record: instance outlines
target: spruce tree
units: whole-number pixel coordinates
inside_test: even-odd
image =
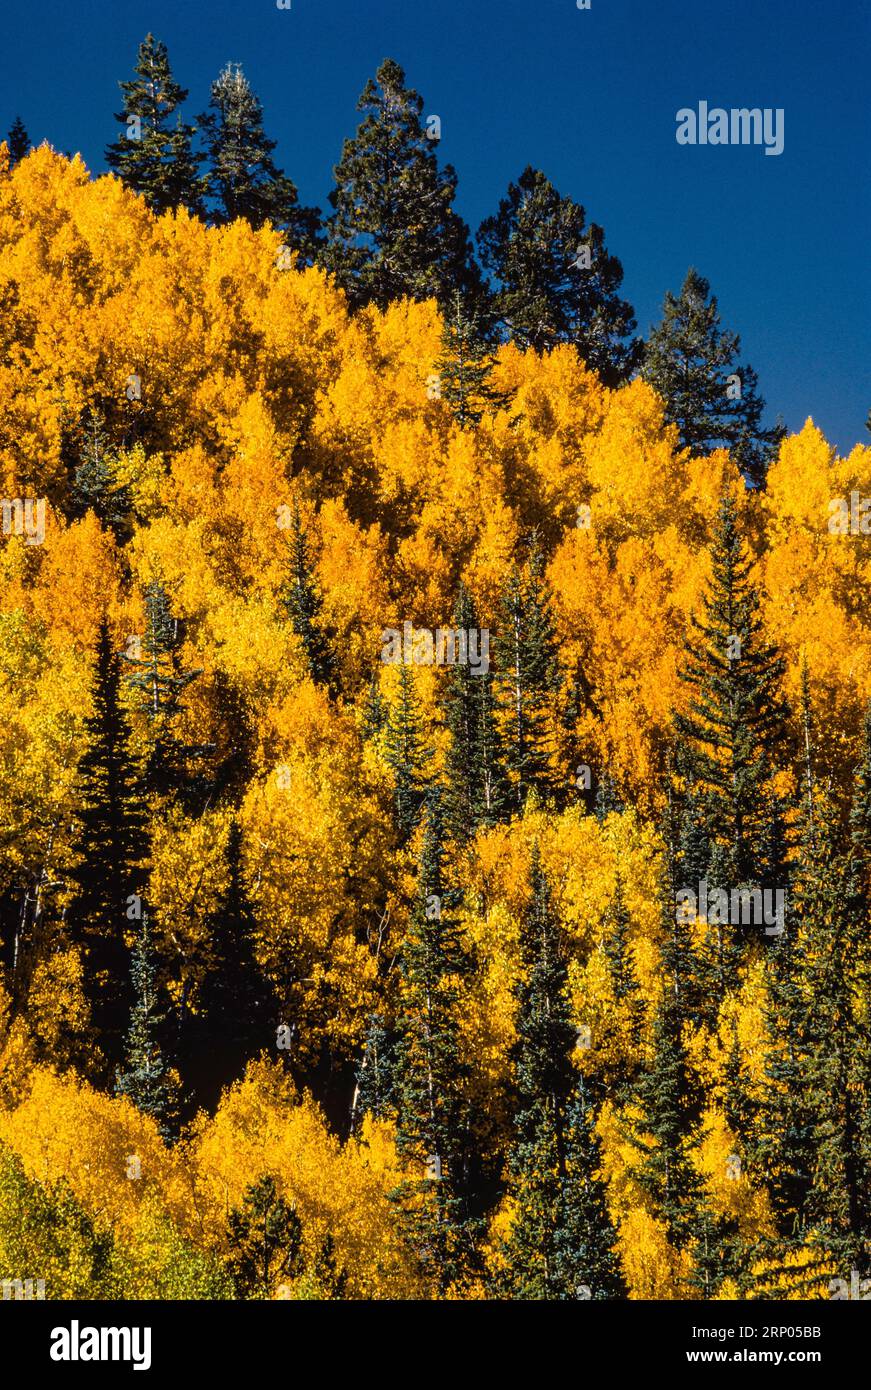
[[[608,1089],[619,1097],[625,1094],[640,1065],[642,1034],[644,1023],[644,1006],[636,971],[630,933],[630,921],[622,880],[618,875],[612,900],[603,922],[603,952],[607,961],[618,1016],[605,1023],[615,1030],[623,1023],[621,1050],[629,1049],[629,1056],[621,1056],[618,1063],[609,1070]]]
[[[626,1298],[626,1289],[615,1248],[617,1235],[607,1207],[605,1187],[601,1177],[601,1145],[595,1130],[595,1115],[583,1079],[581,1079],[565,1115],[565,1176],[562,1180],[553,1246],[553,1283],[565,1299],[578,1298],[600,1301]]]
[[[379,742],[387,726],[388,712],[386,703],[381,693],[378,672],[372,674],[363,707],[360,729],[363,740],[367,742]]]
[[[484,414],[504,407],[510,398],[508,394],[496,390],[489,381],[496,360],[493,347],[482,331],[480,313],[466,303],[460,291],[456,290],[451,294],[449,303],[445,311],[441,342],[441,353],[436,363],[440,398],[446,401],[461,428],[476,427]]]
[[[244,1194],[241,1207],[231,1210],[228,1220],[228,1245],[227,1268],[232,1278],[237,1297],[250,1300],[270,1300],[274,1298],[282,1281],[296,1279],[304,1270],[302,1223],[294,1208],[279,1194],[274,1178],[268,1174],[248,1186]]]
[[[78,767],[77,815],[74,830],[75,865],[70,873],[71,897],[69,915],[74,935],[85,949],[93,1021],[102,1042],[110,1053],[116,1050],[126,1010],[127,956],[123,932],[142,885],[147,844],[140,774],[132,753],[129,723],[121,698],[120,661],[112,646],[108,624],[104,616],[100,623],[95,662],[92,712],[84,719],[85,749]]]
[[[481,826],[491,826],[503,817],[508,797],[508,792],[496,719],[494,676],[491,670],[474,672],[468,663],[459,663],[452,669],[445,701],[446,722],[450,737],[445,766],[446,824],[451,835],[458,843],[467,843]],[[461,584],[453,617],[455,632],[479,631],[474,604],[466,588]]]
[[[416,897],[400,958],[401,975],[396,1066],[397,1147],[410,1173],[394,1194],[401,1211],[402,1227],[432,1285],[442,1293],[463,1278],[471,1266],[473,1225],[468,1209],[469,1113],[466,1095],[467,1067],[462,1058],[458,1012],[459,986],[469,967],[455,913],[456,899],[446,880],[443,819],[438,788],[428,791]]]
[[[521,925],[521,978],[517,991],[517,1040],[514,1050],[516,1097],[513,1144],[509,1156],[509,1192],[515,1203],[515,1215],[504,1252],[506,1263],[506,1288],[511,1297],[524,1300],[560,1298],[565,1292],[557,1274],[557,1236],[561,1194],[567,1175],[565,1145],[565,1112],[575,1079],[570,1058],[577,1035],[571,1021],[567,990],[567,971],[555,909],[536,843],[533,848],[530,870],[531,901]]]
[[[140,642],[140,654],[125,653],[122,658],[131,669],[127,677],[128,685],[138,692],[140,704],[149,724],[150,743],[145,775],[146,790],[161,799],[181,795],[191,800],[199,790],[198,781],[189,774],[188,764],[211,751],[211,745],[189,745],[176,736],[175,725],[184,708],[181,697],[185,689],[202,674],[201,669],[182,670],[179,658],[181,636],[166,588],[159,579],[151,579],[144,588],[145,630]]]
[[[340,162],[334,170],[335,186],[329,197],[334,211],[327,221],[327,243],[320,260],[332,272],[355,306],[374,302],[382,310],[391,302],[404,297],[419,300],[434,297],[446,307],[454,290],[480,297],[482,292],[479,272],[474,264],[468,229],[452,208],[456,192],[457,177],[450,165],[438,169],[435,140],[429,138],[421,123],[422,101],[416,92],[405,86],[405,73],[396,61],[386,59],[366,86],[357,106],[366,115],[354,138],[345,141]]]
[[[189,94],[173,78],[165,45],[148,34],[139,48],[134,79],[120,84],[124,99],[124,109],[114,117],[125,129],[125,133],[105,150],[106,161],[128,187],[144,197],[150,208],[159,214],[183,205],[196,214],[201,212],[200,186],[197,171],[198,160],[192,148],[193,127],[182,122],[177,112]]]
[[[149,925],[148,912],[144,911],[141,918],[140,929],[133,951],[131,969],[134,997],[126,1043],[125,1069],[116,1074],[115,1095],[127,1097],[141,1112],[154,1120],[162,1137],[167,1141],[172,1138],[178,1107],[178,1088],[166,1062],[160,1036],[167,1015],[158,1012],[157,972]]]
[[[849,842],[842,818],[829,798],[819,798],[814,836],[806,837],[796,872],[794,908],[802,938],[806,1010],[802,1021],[804,1053],[801,1084],[814,1113],[812,1176],[806,1199],[806,1219],[814,1244],[830,1253],[838,1263],[840,1276],[848,1278],[855,1267],[864,1275],[871,1271],[871,1158],[867,1148],[871,1052],[868,1031],[871,972],[867,906],[852,890]]]
[[[118,540],[128,539],[131,502],[127,488],[116,481],[113,465],[115,452],[105,427],[105,420],[98,410],[90,410],[86,421],[72,488],[72,498],[75,509],[80,515],[92,509],[104,526],[112,530]]]
[[[410,837],[419,817],[428,780],[429,753],[425,743],[422,719],[412,668],[404,662],[399,670],[399,684],[396,701],[390,707],[384,736],[385,759],[393,774],[396,820],[400,838],[404,842]]]
[[[779,1238],[773,1243],[775,1274],[784,1254],[804,1245],[808,1198],[815,1162],[815,1108],[806,1088],[807,1059],[805,1026],[806,1008],[803,950],[798,938],[793,914],[786,932],[776,940],[765,958],[765,1040],[764,1083],[760,1090],[749,1150],[750,1161],[755,1171],[763,1175]]]
[[[716,297],[710,297],[710,283],[691,268],[677,297],[669,292],[666,296],[662,322],[652,329],[644,349],[642,375],[664,400],[667,420],[678,426],[682,445],[700,454],[727,446],[746,477],[756,485],[763,484],[768,465],[785,434],[781,425],[766,430],[761,423],[766,402],[757,393],[757,375],[749,365],[739,365],[740,336],[722,330]]]
[[[352,1129],[356,1129],[367,1112],[379,1120],[395,1109],[396,1095],[397,1040],[394,1031],[388,1028],[382,1015],[375,1013],[369,1017],[362,1057],[355,1076],[355,1090],[352,1105]]]
[[[29,136],[20,116],[16,116],[6,138],[9,153],[10,167],[14,167],[18,163],[27,155],[31,147]]]
[[[204,960],[204,976],[199,1000],[200,1014],[192,1042],[194,1080],[201,1103],[217,1099],[223,1086],[243,1069],[246,1060],[261,1051],[275,1010],[271,990],[258,965],[256,954],[257,919],[245,886],[242,862],[242,832],[235,817],[230,826],[225,855],[228,882],[206,918],[207,949]]]
[[[198,121],[204,140],[207,165],[205,188],[211,218],[221,224],[244,218],[256,229],[268,222],[285,232],[292,248],[309,261],[314,251],[320,220],[318,210],[300,206],[296,186],[275,164],[271,156],[277,143],[267,137],[264,130],[262,106],[238,64],[227,64],[211,87],[209,109]]]
[[[297,507],[292,511],[290,545],[290,574],[282,593],[282,602],[295,634],[300,638],[311,679],[335,693],[335,660],[321,617],[322,599],[316,578],[307,538]]]
[[[624,275],[620,261],[606,250],[602,227],[587,223],[584,207],[559,194],[542,172],[528,165],[501,202],[497,214],[483,221],[477,235],[482,263],[497,282],[494,310],[513,339],[541,353],[563,343],[574,344],[587,367],[597,372],[609,387],[625,381],[640,361],[641,343],[631,336],[636,328],[632,307],[617,295]]]
[[[517,1041],[514,1051],[516,1078],[515,1135],[509,1157],[509,1192],[514,1204],[513,1222],[502,1252],[506,1267],[500,1283],[507,1296],[523,1300],[619,1297],[622,1287],[612,1249],[615,1241],[598,1172],[600,1156],[586,1094],[578,1082],[572,1059],[577,1037],[568,1000],[568,971],[558,918],[536,844],[533,848],[530,870],[531,900],[521,926],[522,975],[517,991]]]
[[[550,606],[550,596],[543,572],[543,558],[536,544],[524,571],[514,564],[501,597],[501,627],[497,649],[502,733],[505,761],[511,781],[511,796],[515,809],[521,813],[531,790],[543,798],[551,797],[557,783],[550,766],[552,746],[551,716],[555,697],[561,686],[555,628]]]
[[[686,816],[695,815],[713,854],[718,849],[718,875],[723,881],[713,885],[727,890],[781,876],[784,865],[773,865],[767,853],[773,800],[770,781],[777,767],[773,759],[785,736],[786,707],[779,692],[784,662],[764,638],[757,593],[749,579],[750,563],[739,529],[735,502],[727,496],[721,504],[712,552],[712,576],[700,619],[694,616],[679,676],[692,690],[688,714],[675,717],[680,741],[677,764],[684,777]],[[684,852],[687,868],[697,873],[703,860],[698,841],[691,847],[685,840]],[[697,883],[682,885],[699,891]]]
[[[654,1013],[651,1054],[637,1083],[636,1095],[641,1114],[631,1141],[641,1155],[634,1177],[650,1199],[655,1215],[665,1223],[670,1238],[677,1249],[685,1248],[697,1232],[697,1222],[704,1208],[702,1185],[691,1158],[703,1138],[699,1119],[700,1097],[687,1055],[683,1034],[683,1011],[667,980]]]

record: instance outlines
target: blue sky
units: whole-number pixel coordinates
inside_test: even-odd
[[[397,59],[442,125],[441,158],[454,164],[460,178],[457,207],[474,231],[528,162],[536,165],[605,227],[607,244],[625,265],[624,295],[633,303],[643,333],[659,316],[664,291],[678,288],[690,263],[711,281],[726,326],[741,333],[743,357],[755,366],[771,418],[779,411],[793,430],[810,414],[842,452],[869,437],[863,425],[871,403],[871,308],[868,78],[871,8],[862,0],[731,0],[593,0],[588,12],[571,0],[293,0],[290,11],[279,11],[274,0],[151,0],[135,5],[98,0],[67,4],[6,6],[0,62],[0,130],[20,112],[33,140],[82,154],[92,171],[104,171],[103,146],[117,134],[118,80],[130,77],[138,44],[149,29],[167,44],[176,78],[190,89],[189,118],[206,108],[210,81],[227,61],[239,61],[263,103],[267,132],[278,141],[277,160],[298,185],[303,202],[324,206],[343,138],[357,127],[356,100],[367,78],[386,55]],[[759,147],[677,146],[675,112],[703,101],[720,106],[784,108],[785,150],[772,158]]]

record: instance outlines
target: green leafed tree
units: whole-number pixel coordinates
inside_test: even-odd
[[[438,167],[434,124],[422,125],[423,101],[413,89],[406,87],[404,70],[394,61],[386,58],[363,91],[357,109],[366,114],[354,137],[344,142],[341,160],[334,170],[335,187],[329,196],[333,211],[326,224],[327,242],[320,260],[332,271],[355,305],[373,303],[383,309],[392,301],[405,297],[418,300],[434,297],[446,306],[455,290],[480,296],[482,290],[467,227],[453,209],[457,180],[452,166]]]
[[[182,206],[199,215],[202,211],[198,158],[192,146],[194,127],[183,122],[178,110],[189,94],[173,78],[166,46],[149,33],[139,48],[134,79],[120,83],[124,99],[124,109],[114,117],[124,128],[124,133],[106,149],[106,162],[133,191],[143,196],[151,209],[159,214]]]
[[[662,321],[652,329],[644,348],[642,375],[664,400],[667,420],[677,425],[683,445],[697,453],[707,453],[716,448],[729,448],[746,478],[760,485],[785,432],[781,425],[766,429],[761,422],[766,404],[757,391],[757,377],[751,366],[739,363],[740,336],[722,329],[717,299],[710,294],[710,283],[691,267],[678,296],[667,293]]]
[[[542,172],[528,165],[500,203],[498,213],[482,222],[477,235],[482,264],[495,280],[494,311],[513,340],[542,353],[564,343],[573,344],[588,367],[600,374],[606,385],[615,386],[626,380],[640,361],[641,345],[633,336],[636,326],[632,307],[617,294],[624,278],[621,262],[606,249],[602,227],[586,221],[585,209],[567,196],[561,196]]]
[[[111,1232],[100,1230],[75,1199],[68,1185],[63,1181],[44,1185],[26,1172],[19,1158],[4,1144],[0,1142],[0,1300],[43,1299],[50,1300],[81,1299],[93,1300],[120,1297],[122,1292],[113,1281],[111,1267],[113,1244]]]

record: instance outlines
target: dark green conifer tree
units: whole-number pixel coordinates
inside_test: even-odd
[[[675,718],[681,745],[677,765],[685,778],[685,814],[697,812],[712,854],[719,848],[718,873],[725,881],[710,886],[731,890],[781,875],[784,867],[768,863],[773,796],[770,785],[778,746],[784,739],[787,710],[779,692],[784,662],[764,639],[757,592],[749,580],[750,563],[739,529],[735,502],[727,496],[721,505],[712,552],[712,576],[700,619],[694,616],[679,676],[693,689],[689,713]],[[692,848],[693,872],[697,872],[701,862],[697,844]]]
[[[528,165],[500,203],[498,214],[483,221],[477,235],[482,263],[497,281],[494,310],[512,338],[541,353],[563,343],[574,344],[587,367],[597,372],[608,386],[616,386],[626,380],[640,361],[642,343],[631,336],[637,328],[632,307],[617,295],[624,276],[620,261],[606,250],[602,227],[587,223],[584,208],[556,191],[544,174]]]
[[[436,144],[421,124],[422,100],[414,90],[405,87],[405,73],[396,61],[387,58],[366,86],[357,107],[366,115],[355,136],[344,143],[341,160],[334,170],[335,186],[329,197],[334,210],[327,222],[327,243],[320,260],[335,275],[355,306],[374,302],[380,309],[403,297],[420,300],[435,296],[444,307],[455,289],[474,296],[482,295],[481,278],[473,259],[468,229],[452,208],[458,179],[450,165],[438,169]]]
[[[142,785],[132,751],[129,724],[121,698],[120,659],[113,650],[106,617],[100,623],[95,663],[92,712],[84,720],[86,746],[78,768],[79,787],[74,831],[75,865],[70,872],[71,896],[69,915],[73,936],[84,947],[93,1022],[103,1047],[112,1055],[117,1049],[128,1006],[126,983],[128,972],[124,933],[130,911],[135,912],[142,883],[147,846]]]
[[[707,453],[716,448],[728,447],[745,476],[755,484],[763,484],[769,463],[786,433],[781,425],[765,430],[761,422],[766,402],[757,394],[757,375],[749,365],[739,366],[740,337],[721,329],[716,297],[710,297],[710,282],[690,268],[679,295],[666,294],[663,321],[652,330],[644,349],[642,374],[664,400],[667,420],[678,425],[682,445],[698,453]]]
[[[553,1246],[553,1283],[564,1299],[578,1298],[599,1301],[626,1298],[626,1289],[615,1248],[618,1237],[607,1207],[605,1187],[601,1179],[601,1145],[595,1130],[595,1115],[582,1078],[565,1115],[565,1175],[562,1179]]]
[[[243,217],[256,229],[268,222],[286,233],[291,249],[300,252],[306,261],[310,261],[314,252],[320,221],[319,210],[300,206],[296,186],[274,163],[272,155],[277,143],[265,135],[262,106],[238,64],[227,64],[211,87],[209,109],[198,121],[204,139],[207,167],[205,187],[210,216],[219,223],[228,223]]]
[[[184,709],[181,697],[185,689],[202,674],[201,669],[182,670],[179,657],[181,635],[166,588],[159,579],[151,579],[144,588],[145,630],[140,642],[140,654],[125,653],[121,657],[131,669],[127,677],[128,685],[138,693],[140,705],[147,718],[150,730],[150,743],[145,773],[145,782],[148,792],[162,799],[180,796],[195,801],[201,790],[200,779],[190,776],[189,763],[206,755],[213,746],[187,744],[176,735],[175,724]]]
[[[615,1001],[628,1026],[629,1057],[621,1057],[619,1064],[606,1078],[609,1093],[613,1092],[619,1098],[625,1096],[640,1067],[645,1010],[634,962],[634,956],[630,935],[630,921],[622,880],[618,874],[613,898],[604,919],[602,946],[608,965]],[[606,1021],[606,1025],[617,1026],[618,1019]]]
[[[382,1015],[375,1013],[369,1017],[362,1058],[356,1072],[355,1091],[352,1106],[352,1130],[356,1128],[368,1112],[380,1120],[396,1108],[396,1092],[397,1040],[394,1031],[388,1028]]]
[[[867,905],[853,890],[850,840],[840,812],[827,797],[818,799],[813,836],[806,836],[797,869],[792,909],[798,919],[802,942],[805,1008],[802,1023],[803,1060],[801,1085],[814,1114],[811,1180],[806,1199],[806,1221],[815,1245],[829,1252],[838,1263],[840,1276],[849,1279],[852,1268],[864,1275],[871,1271],[871,1161],[867,1146],[871,1052],[868,1030],[871,968]]]
[[[113,532],[118,540],[128,539],[131,502],[127,488],[116,481],[112,466],[114,451],[106,429],[104,419],[99,411],[91,409],[85,422],[78,463],[75,470],[72,493],[74,506],[79,515],[93,509],[102,524]]]
[[[472,1265],[474,1223],[470,1220],[468,1185],[470,1150],[470,1116],[466,1092],[468,1068],[462,1057],[457,1007],[459,987],[469,968],[455,912],[457,899],[447,883],[442,814],[438,789],[428,791],[416,897],[400,958],[401,974],[396,1065],[397,1147],[410,1172],[394,1195],[400,1207],[403,1229],[433,1287],[442,1292],[461,1281]]]
[[[446,401],[461,428],[476,427],[485,413],[494,412],[508,404],[511,395],[497,390],[489,381],[495,362],[495,349],[482,330],[480,314],[466,302],[460,291],[456,290],[451,294],[449,303],[445,310],[441,344],[441,354],[436,363],[440,398]]]
[[[450,835],[460,843],[467,843],[481,826],[491,826],[503,817],[508,800],[508,786],[502,761],[500,740],[497,727],[493,672],[489,668],[489,657],[487,669],[473,670],[468,662],[456,664],[451,671],[445,702],[445,715],[450,738],[445,767],[446,787],[445,794],[446,822]],[[461,583],[453,618],[455,633],[480,632],[474,602]]]
[[[10,167],[14,167],[18,163],[27,155],[31,147],[29,136],[20,116],[16,116],[6,138],[6,142],[9,150]]]
[[[654,1015],[651,1054],[637,1084],[636,1093],[641,1112],[632,1141],[641,1156],[634,1176],[651,1201],[655,1215],[664,1222],[675,1247],[684,1249],[698,1232],[697,1222],[704,1208],[702,1185],[691,1158],[703,1138],[700,1120],[700,1094],[687,1056],[683,1033],[683,1013],[680,1000],[676,999],[670,981],[666,981]]]
[[[388,712],[386,703],[381,693],[378,673],[374,672],[371,677],[362,713],[361,734],[364,741],[378,741],[383,734],[386,727]]]
[[[418,820],[428,782],[429,753],[425,743],[422,720],[412,668],[404,662],[399,671],[399,686],[396,702],[390,707],[385,732],[385,759],[393,774],[397,828],[403,843],[409,838]]]
[[[165,1142],[172,1139],[177,1115],[179,1098],[177,1085],[168,1067],[160,1037],[167,1016],[158,1011],[157,973],[147,911],[143,911],[138,936],[133,951],[131,970],[134,998],[126,1044],[125,1070],[117,1072],[115,1090],[117,1096],[126,1096],[141,1112],[154,1119]]]
[[[199,1022],[194,1026],[189,1061],[200,1104],[217,1101],[221,1088],[240,1074],[247,1060],[262,1050],[276,1010],[270,987],[260,969],[256,957],[256,915],[248,895],[243,875],[241,827],[235,817],[231,824],[226,847],[227,884],[206,919],[207,954],[199,1002]]]
[[[298,509],[294,507],[291,520],[290,553],[290,573],[282,594],[283,605],[294,631],[301,642],[312,681],[335,693],[335,658],[321,617],[322,599],[306,534]]]
[[[554,623],[541,553],[535,544],[525,570],[513,565],[502,596],[501,623],[497,652],[504,757],[511,783],[511,798],[515,809],[521,813],[531,790],[546,800],[555,793],[557,782],[550,767],[551,743],[550,718],[561,683]]]
[[[296,1211],[279,1193],[272,1175],[265,1175],[247,1188],[241,1207],[231,1210],[228,1221],[228,1250],[227,1265],[238,1298],[253,1300],[270,1300],[275,1298],[281,1282],[294,1280],[303,1272],[304,1264],[302,1223]]]
[[[579,1081],[571,1059],[578,1038],[569,1007],[567,966],[559,922],[536,844],[533,849],[530,875],[532,898],[520,931],[523,974],[518,989],[515,1138],[509,1157],[509,1191],[515,1203],[515,1217],[503,1250],[506,1266],[500,1291],[517,1300],[603,1299],[619,1297],[625,1292],[614,1250],[616,1235],[609,1217],[600,1172],[600,1148],[594,1131],[592,1110],[583,1081]]]
[[[179,114],[174,125],[172,119],[189,94],[173,78],[165,45],[148,34],[139,48],[134,79],[120,84],[124,99],[124,109],[114,117],[125,129],[124,134],[106,148],[105,156],[109,167],[118,174],[126,185],[144,197],[150,208],[159,214],[183,205],[198,215],[202,211],[197,157],[192,148],[193,126],[183,123]]]

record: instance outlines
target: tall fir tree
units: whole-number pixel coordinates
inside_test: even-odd
[[[310,261],[314,253],[320,222],[319,210],[300,206],[296,185],[275,165],[272,155],[277,143],[267,137],[264,129],[262,107],[239,64],[227,64],[211,86],[209,109],[197,121],[204,139],[206,164],[205,189],[210,216],[219,223],[228,223],[243,217],[256,229],[268,222],[285,232],[291,248]]]
[[[679,676],[692,689],[688,714],[675,717],[679,743],[676,765],[682,775],[685,814],[697,816],[693,844],[683,841],[686,866],[697,873],[705,854],[718,852],[717,875],[725,880],[713,886],[729,890],[748,884],[757,885],[783,874],[785,865],[770,863],[772,809],[776,800],[770,784],[777,767],[775,757],[786,736],[787,710],[780,691],[784,662],[764,638],[757,592],[750,580],[751,563],[739,528],[736,504],[728,495],[721,504],[712,550],[712,575],[700,618],[694,616]],[[708,848],[703,851],[699,841],[703,832]]]
[[[121,696],[120,659],[113,649],[106,617],[100,623],[97,643],[91,712],[84,720],[85,749],[78,767],[79,786],[74,834],[75,865],[70,873],[72,891],[69,916],[73,932],[85,951],[93,1022],[99,1039],[110,1057],[116,1054],[129,1001],[126,989],[127,961],[124,932],[141,890],[147,848],[143,792],[139,769],[133,755],[128,719]]]
[[[308,540],[298,509],[292,510],[289,555],[289,576],[282,592],[282,602],[293,629],[301,642],[311,678],[316,683],[335,693],[336,662],[322,618],[322,598],[316,577]]]
[[[206,755],[213,746],[187,744],[176,735],[176,723],[184,708],[181,696],[188,686],[203,673],[200,669],[184,670],[181,666],[179,652],[181,637],[178,620],[173,613],[169,595],[162,581],[153,578],[144,587],[145,629],[136,654],[128,650],[122,657],[129,669],[127,684],[138,693],[140,706],[146,716],[149,727],[149,749],[145,772],[145,782],[148,792],[160,799],[180,797],[194,802],[202,789],[201,779],[190,772],[190,764]]]
[[[353,138],[345,141],[340,162],[334,170],[335,186],[329,197],[334,210],[326,223],[327,243],[319,259],[332,272],[355,306],[374,302],[380,309],[403,297],[419,300],[434,297],[446,307],[454,290],[477,297],[483,294],[479,272],[474,262],[468,228],[453,210],[457,179],[452,166],[437,167],[435,125],[430,121],[426,131],[420,121],[424,103],[414,90],[405,86],[405,72],[393,59],[386,59],[366,85],[357,108],[366,115]]]
[[[161,1040],[161,1031],[167,1016],[158,1011],[157,971],[147,911],[143,911],[138,935],[133,951],[131,969],[134,997],[126,1043],[125,1068],[117,1072],[115,1090],[116,1094],[127,1098],[143,1113],[154,1120],[163,1139],[168,1142],[173,1137],[178,1110],[179,1092],[177,1083],[168,1066]]]
[[[369,1018],[360,1062],[355,1075],[355,1088],[351,1111],[352,1132],[356,1130],[367,1113],[380,1120],[395,1109],[396,1099],[397,1036],[387,1025],[382,1014],[374,1013]]]
[[[641,1155],[634,1177],[648,1196],[656,1216],[663,1221],[673,1244],[679,1249],[687,1248],[698,1231],[697,1223],[704,1205],[701,1182],[692,1159],[703,1138],[700,1116],[701,1095],[688,1058],[683,1033],[684,1013],[667,979],[654,1014],[650,1055],[635,1088],[640,1115],[631,1141]]]
[[[554,1240],[553,1263],[554,1285],[563,1291],[563,1297],[597,1301],[624,1299],[627,1292],[616,1250],[617,1236],[607,1205],[605,1184],[602,1179],[602,1151],[595,1127],[595,1113],[583,1079],[578,1084],[565,1116],[565,1176],[562,1180]]]
[[[868,1030],[871,971],[867,905],[852,889],[850,840],[843,816],[829,797],[819,797],[814,834],[805,838],[797,870],[793,908],[802,938],[805,1007],[802,1022],[803,1063],[801,1085],[813,1111],[813,1164],[806,1199],[806,1222],[812,1243],[830,1254],[838,1264],[838,1274],[849,1279],[851,1270],[871,1273],[871,1156],[867,1144],[871,1106],[871,1041]]]
[[[484,414],[493,412],[509,404],[510,394],[496,390],[490,379],[496,361],[494,347],[483,331],[480,311],[465,301],[461,291],[454,290],[444,311],[444,323],[441,340],[441,352],[435,367],[440,398],[447,402],[458,425],[464,429],[477,426]]]
[[[578,1034],[572,1022],[568,993],[568,971],[560,925],[537,844],[533,845],[530,869],[531,900],[521,923],[521,978],[517,988],[516,1101],[514,1136],[508,1164],[508,1191],[513,1207],[512,1225],[501,1252],[505,1268],[499,1279],[500,1291],[515,1299],[527,1300],[619,1297],[621,1283],[613,1251],[615,1237],[607,1212],[599,1171],[599,1153],[587,1097],[571,1061]]]
[[[450,736],[445,762],[446,824],[451,835],[458,843],[467,843],[481,826],[488,827],[503,818],[508,800],[508,789],[496,720],[494,676],[491,670],[473,671],[468,662],[459,662],[452,669],[445,701],[445,720]],[[465,586],[461,584],[453,617],[455,633],[480,632],[475,606]]]
[[[766,402],[758,395],[756,374],[749,365],[739,365],[740,337],[721,328],[717,299],[710,295],[710,283],[691,267],[678,296],[667,293],[662,321],[652,329],[644,348],[642,375],[664,400],[667,420],[678,426],[682,445],[700,454],[722,447],[729,448],[746,478],[757,485],[763,484],[768,466],[786,432],[781,425],[766,429],[761,423]]]
[[[242,831],[235,816],[229,829],[225,854],[227,878],[225,887],[206,918],[207,949],[199,1001],[199,1015],[185,1056],[200,1105],[217,1101],[222,1087],[237,1077],[247,1059],[261,1051],[276,1010],[270,987],[259,967],[256,954],[257,919],[244,880],[242,857]]]
[[[124,99],[124,109],[114,117],[125,129],[124,134],[106,148],[105,157],[108,164],[133,191],[143,196],[151,209],[158,214],[184,206],[197,215],[202,213],[198,159],[192,147],[194,127],[183,122],[178,110],[189,94],[173,79],[166,46],[149,33],[139,47],[134,80],[119,83]]]
[[[528,166],[501,201],[497,214],[483,221],[477,235],[482,264],[496,280],[494,310],[512,338],[541,353],[563,343],[573,344],[588,367],[598,373],[607,386],[617,386],[626,380],[641,360],[641,342],[632,336],[636,328],[632,307],[617,295],[624,275],[620,261],[605,249],[603,228],[587,222],[584,208],[570,198],[561,196],[541,171]]]
[[[419,818],[429,777],[428,772],[429,753],[425,741],[421,712],[412,667],[404,662],[400,668],[397,695],[389,710],[384,736],[385,760],[393,773],[396,823],[403,844],[409,838]]]
[[[31,147],[31,143],[26,129],[20,116],[16,116],[6,138],[6,142],[9,150],[10,167],[14,167],[27,155]]]
[[[462,1057],[458,1004],[460,984],[470,968],[456,915],[456,898],[446,879],[443,818],[439,790],[433,787],[428,791],[416,897],[400,959],[401,975],[396,1066],[397,1147],[410,1172],[396,1193],[403,1229],[433,1287],[442,1293],[461,1282],[473,1266],[473,1225],[469,1209],[470,1115],[466,1090],[468,1068]]]
[[[119,541],[128,539],[131,502],[128,489],[117,481],[113,467],[116,455],[106,429],[104,417],[97,409],[88,412],[84,425],[82,440],[72,486],[72,498],[75,509],[82,514],[92,509],[104,526],[110,529]]]
[[[304,1266],[302,1223],[296,1211],[279,1192],[274,1178],[268,1174],[249,1185],[244,1194],[241,1206],[231,1210],[228,1220],[227,1239],[228,1248],[227,1265],[238,1298],[250,1300],[270,1300],[276,1298],[281,1283],[299,1278]]]
[[[551,611],[549,590],[545,579],[543,557],[535,543],[526,567],[513,566],[503,592],[501,604],[501,628],[497,647],[500,723],[505,760],[511,783],[511,798],[515,809],[521,813],[532,790],[545,800],[554,794],[558,781],[550,767],[553,745],[552,712],[561,681],[554,622]]]
[[[618,1097],[625,1097],[632,1082],[637,1075],[641,1056],[645,1011],[636,968],[630,930],[631,924],[622,880],[618,873],[613,897],[604,918],[602,948],[607,963],[616,1007],[616,1016],[605,1021],[605,1027],[613,1030],[618,1059],[609,1069],[607,1077],[608,1090]]]

